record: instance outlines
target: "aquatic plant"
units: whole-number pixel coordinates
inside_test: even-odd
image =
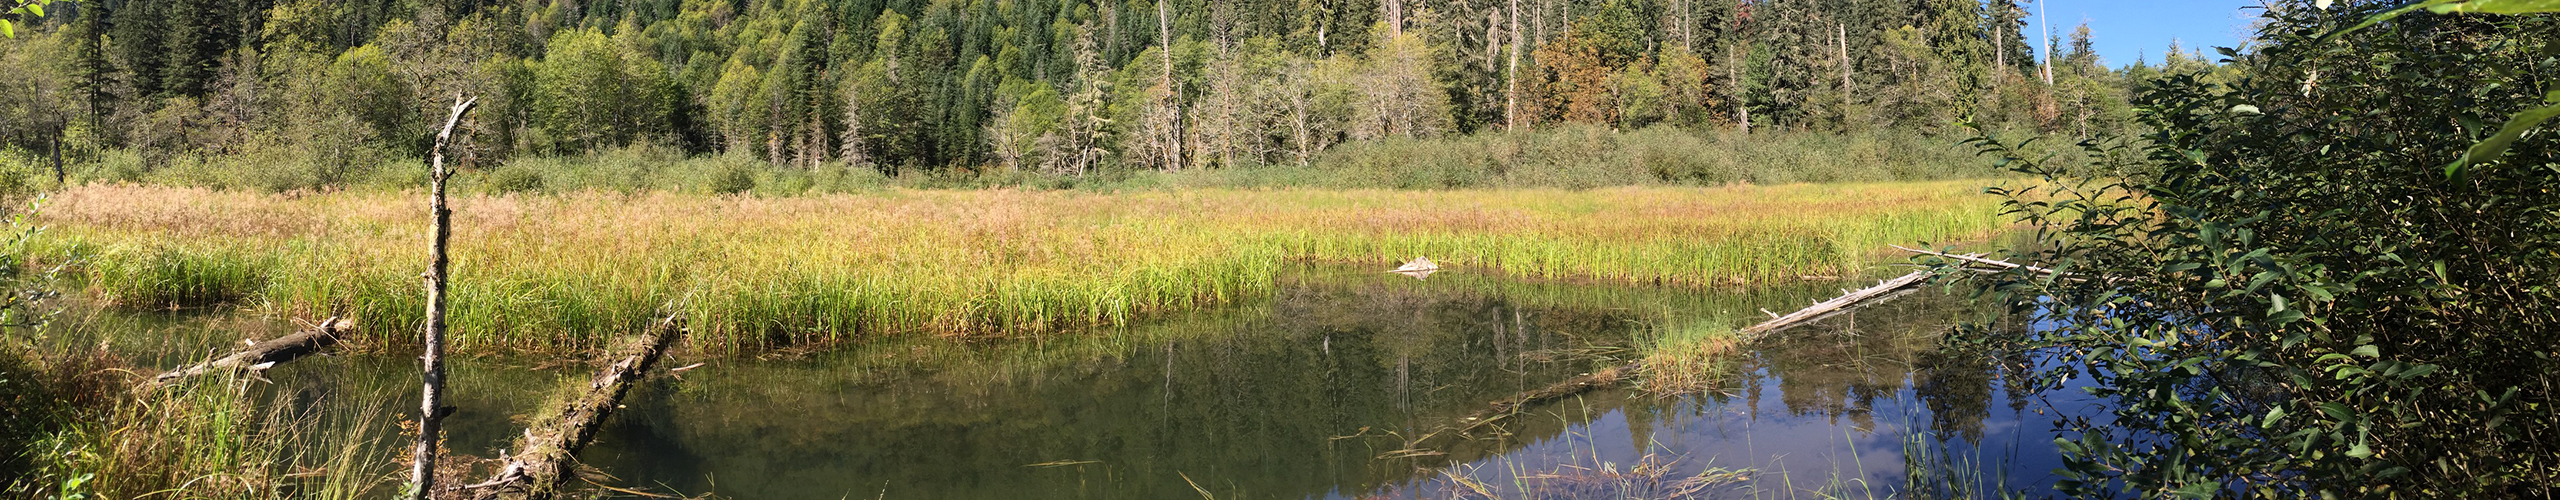
[[[1137,318],[1222,304],[1268,293],[1280,268],[1293,259],[1389,266],[1420,254],[1454,269],[1531,278],[1706,286],[1786,280],[1855,270],[1886,244],[1977,237],[1999,229],[1998,216],[1967,182],[1932,183],[1433,192],[1389,191],[1210,191],[1107,194],[1009,191],[901,191],[804,198],[597,193],[474,196],[457,200],[453,320],[461,349],[576,350],[639,327],[670,298],[684,297],[695,346],[728,351],[844,343],[898,334],[1013,335],[1127,324]],[[56,260],[82,256],[91,295],[140,307],[192,306],[229,300],[274,316],[350,316],[371,327],[398,329],[421,322],[416,280],[424,229],[408,222],[424,207],[394,194],[349,192],[291,196],[143,186],[87,186],[66,191],[46,218],[64,236],[38,253]]]

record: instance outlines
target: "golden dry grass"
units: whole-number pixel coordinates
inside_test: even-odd
[[[1886,244],[1980,237],[2001,226],[1992,198],[1978,195],[1978,182],[1481,191],[1199,191],[1102,194],[1046,191],[915,191],[799,198],[593,193],[533,196],[466,196],[455,200],[453,319],[463,348],[580,348],[643,324],[652,312],[680,298],[700,347],[748,348],[835,343],[897,333],[1016,334],[1125,323],[1150,314],[1227,303],[1266,292],[1285,261],[1303,259],[1388,265],[1421,254],[1454,268],[1537,278],[1715,285],[1838,273],[1858,266]],[[54,232],[47,255],[79,256],[93,296],[132,307],[188,306],[231,300],[274,315],[351,315],[376,328],[419,322],[427,229],[422,194],[357,192],[279,195],[149,186],[86,186],[59,193],[41,215]]]

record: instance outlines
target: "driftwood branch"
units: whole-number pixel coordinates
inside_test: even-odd
[[[1747,343],[1769,333],[1824,317],[1829,314],[1868,300],[1890,295],[1895,291],[1923,283],[1932,276],[1931,272],[1923,270],[1910,273],[1903,276],[1883,281],[1874,286],[1848,292],[1839,297],[1817,303],[1809,307],[1740,330],[1736,333]]]
[[[676,316],[670,316],[643,335],[638,342],[613,358],[613,362],[591,381],[586,391],[572,400],[554,417],[529,427],[516,455],[505,457],[500,471],[488,480],[465,488],[476,492],[469,498],[480,499],[514,498],[527,499],[554,499],[562,485],[575,476],[576,453],[590,442],[630,388],[639,380],[682,332]]]
[[[1927,281],[1931,276],[1931,271],[1923,270],[1881,282],[1875,286],[1845,293],[1841,296],[1786,315],[1777,315],[1771,320],[1738,331],[1746,342],[1778,330],[1828,317],[1865,302],[1898,296],[1900,291]],[[2020,269],[2037,273],[2064,277],[2068,275],[2052,269],[1985,258],[1978,255],[1961,255],[1894,245],[1893,248],[1918,254],[1929,255],[1967,263],[2003,269]]]
[[[2006,269],[2022,269],[2043,274],[2060,274],[2059,272],[2051,269],[2014,263],[1981,257],[1977,255],[1959,255],[1927,250],[1909,248],[1896,245],[1892,247],[1897,249],[1918,254],[1935,256],[1969,263],[1986,265]]]
[[[228,356],[169,371],[156,376],[142,387],[146,389],[156,388],[185,378],[214,373],[236,373],[260,370],[325,350],[343,340],[352,323],[333,316],[310,329],[254,344]]]

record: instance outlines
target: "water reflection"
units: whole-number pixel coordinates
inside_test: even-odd
[[[1114,332],[991,343],[912,338],[794,359],[710,360],[711,366],[647,383],[583,458],[628,486],[739,498],[1200,498],[1447,498],[1489,487],[1499,493],[1558,480],[1560,471],[1658,466],[1672,480],[1722,468],[1754,471],[1720,477],[1716,495],[1777,497],[1836,484],[1833,493],[1886,495],[1901,483],[1903,441],[1921,434],[1927,444],[1983,455],[2029,484],[2056,465],[2035,395],[2013,391],[1987,360],[1939,352],[1936,341],[1951,325],[1981,317],[1956,296],[1926,291],[1774,335],[1730,365],[1732,384],[1702,393],[1667,397],[1617,390],[1594,391],[1470,433],[1471,439],[1440,439],[1492,401],[1623,362],[1646,331],[1703,324],[1736,326],[1834,294],[1839,282],[1706,290],[1512,281],[1448,271],[1423,282],[1367,269],[1307,267],[1285,276],[1279,294],[1256,303],[1176,317]],[[523,416],[580,368],[533,370],[527,360],[475,359],[456,365],[451,447],[462,453],[493,455],[521,430]],[[333,393],[394,400],[414,390],[413,359],[351,355],[288,365],[272,374],[278,389],[312,401]],[[199,351],[228,334],[174,333],[185,326],[164,326],[162,354]]]

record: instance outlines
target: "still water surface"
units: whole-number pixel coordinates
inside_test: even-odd
[[[1827,281],[1717,290],[1521,282],[1451,271],[1422,280],[1361,270],[1311,266],[1292,270],[1274,297],[1121,329],[1030,339],[960,343],[937,339],[893,341],[840,351],[762,359],[678,359],[664,366],[708,365],[644,385],[582,458],[628,487],[736,498],[1321,498],[1592,497],[1690,488],[1715,498],[1886,497],[1903,485],[1908,443],[1977,463],[1986,475],[2005,475],[2012,488],[2036,488],[2058,464],[2049,429],[2057,409],[2086,413],[2095,408],[2072,392],[2032,393],[2002,377],[1995,361],[1939,351],[1936,340],[1955,323],[1986,318],[1959,296],[1933,291],[1912,294],[1765,339],[1722,365],[1729,382],[1705,392],[1663,395],[1628,389],[1596,390],[1451,439],[1487,403],[1632,359],[1634,346],[1673,331],[1738,327],[1863,283]],[[556,387],[585,378],[586,365],[547,360],[479,358],[455,366],[450,447],[486,457],[499,453]],[[413,360],[379,355],[302,360],[269,373],[284,400],[375,399],[358,411],[401,412],[415,388]],[[243,331],[285,327],[223,315],[145,316],[91,318],[126,331],[107,340],[145,364],[172,365],[200,356]],[[1711,488],[1664,486],[1711,473]]]

